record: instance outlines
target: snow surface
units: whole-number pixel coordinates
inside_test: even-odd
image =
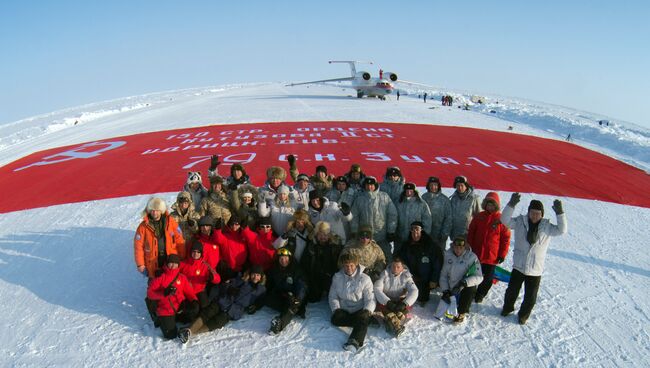
[[[398,340],[390,337],[381,329],[369,329],[365,350],[355,356],[340,349],[348,333],[329,324],[330,312],[325,302],[308,306],[306,320],[295,319],[278,337],[265,334],[274,313],[266,308],[218,331],[197,336],[186,346],[163,340],[158,329],[154,329],[143,302],[147,280],[134,269],[132,239],[148,195],[61,205],[0,215],[0,320],[5,331],[0,337],[0,366],[329,366],[522,366],[650,366],[650,306],[647,287],[650,276],[650,253],[645,250],[650,241],[650,209],[562,197],[569,222],[569,234],[552,240],[536,306],[527,326],[517,325],[515,316],[499,317],[506,285],[496,284],[482,305],[473,305],[469,321],[459,326],[437,322],[432,316],[438,297],[422,308],[416,305],[406,331]],[[375,121],[467,126],[504,131],[511,125],[514,132],[561,139],[570,133],[576,143],[613,156],[648,171],[650,167],[650,131],[611,120],[609,127],[598,126],[599,116],[562,107],[506,98],[486,97],[486,105],[472,105],[471,111],[440,106],[440,101],[423,102],[412,95],[386,101],[350,98],[350,92],[321,86],[291,87],[267,83],[252,85],[234,85],[158,93],[97,103],[47,114],[0,126],[0,165],[39,150],[122,135],[211,124],[325,120]],[[549,209],[554,198],[536,195]],[[470,94],[454,94],[456,101],[469,100]],[[29,183],[17,183],[17,190],[29,190]],[[162,193],[171,202],[177,193]],[[527,203],[533,196],[525,193],[521,203]],[[510,254],[505,263],[507,269],[513,264]],[[500,192],[501,198],[508,198],[510,193]],[[520,204],[517,214],[526,206]]]

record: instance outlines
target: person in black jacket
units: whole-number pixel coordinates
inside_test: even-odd
[[[418,300],[422,306],[429,300],[430,291],[438,287],[440,273],[444,259],[444,255],[439,247],[435,246],[433,240],[423,229],[423,223],[416,221],[411,224],[409,236],[400,251],[400,256],[412,274],[415,283],[419,291]]]
[[[268,274],[267,285],[268,290],[267,294],[266,305],[280,312],[280,314],[272,319],[269,334],[276,335],[282,331],[289,323],[294,315],[298,314],[304,318],[304,305],[307,289],[300,267],[292,256],[291,252],[286,248],[279,248],[276,253],[274,264]]]
[[[320,301],[324,293],[328,292],[331,284],[333,275],[339,270],[337,263],[342,248],[338,236],[331,231],[330,224],[324,221],[319,221],[316,225],[314,234],[306,249],[300,262],[308,285],[307,302],[314,303]]]

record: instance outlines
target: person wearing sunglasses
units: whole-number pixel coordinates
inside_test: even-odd
[[[304,319],[305,313],[304,305],[307,289],[301,269],[288,248],[279,248],[276,252],[273,266],[268,274],[267,283],[267,294],[266,305],[280,313],[272,319],[269,331],[269,335],[276,335],[283,331],[296,314]]]

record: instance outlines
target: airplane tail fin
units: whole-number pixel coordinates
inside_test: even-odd
[[[356,64],[358,63],[373,64],[373,62],[371,61],[329,61],[330,65],[332,63],[348,63],[350,67],[351,71],[351,77],[355,77],[356,75]]]

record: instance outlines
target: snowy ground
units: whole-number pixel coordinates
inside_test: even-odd
[[[481,306],[474,306],[468,323],[458,326],[440,323],[432,318],[436,297],[424,308],[414,307],[414,318],[399,341],[390,337],[381,329],[369,329],[366,349],[354,357],[340,349],[347,336],[329,323],[330,312],[324,302],[309,307],[306,320],[295,320],[279,337],[266,335],[272,313],[267,309],[228,325],[222,330],[200,336],[184,348],[174,341],[164,341],[150,322],[143,302],[146,280],[134,270],[132,238],[148,195],[125,198],[70,204],[0,215],[0,303],[4,310],[0,317],[5,332],[0,336],[0,366],[214,366],[340,366],[345,365],[408,366],[648,366],[650,362],[650,305],[646,287],[650,278],[650,254],[643,249],[650,240],[650,209],[563,197],[569,222],[569,234],[552,241],[536,307],[528,324],[520,327],[513,316],[505,318],[499,316],[505,285],[497,284]],[[349,98],[350,91],[321,87],[283,87],[276,83],[175,91],[104,102],[58,112],[0,126],[0,165],[43,149],[128,134],[210,124],[316,120],[357,120],[470,126],[503,131],[512,126],[515,132],[562,139],[570,132],[577,143],[611,155],[644,169],[650,169],[650,131],[613,122],[609,127],[600,127],[597,116],[564,108],[508,99],[488,100],[488,104],[465,111],[403,96],[399,102]],[[549,210],[553,197],[539,196]],[[29,190],[29,183],[17,183],[17,190]],[[532,197],[525,194],[517,214]],[[163,193],[170,201],[176,193]],[[504,264],[511,266],[511,255]]]

